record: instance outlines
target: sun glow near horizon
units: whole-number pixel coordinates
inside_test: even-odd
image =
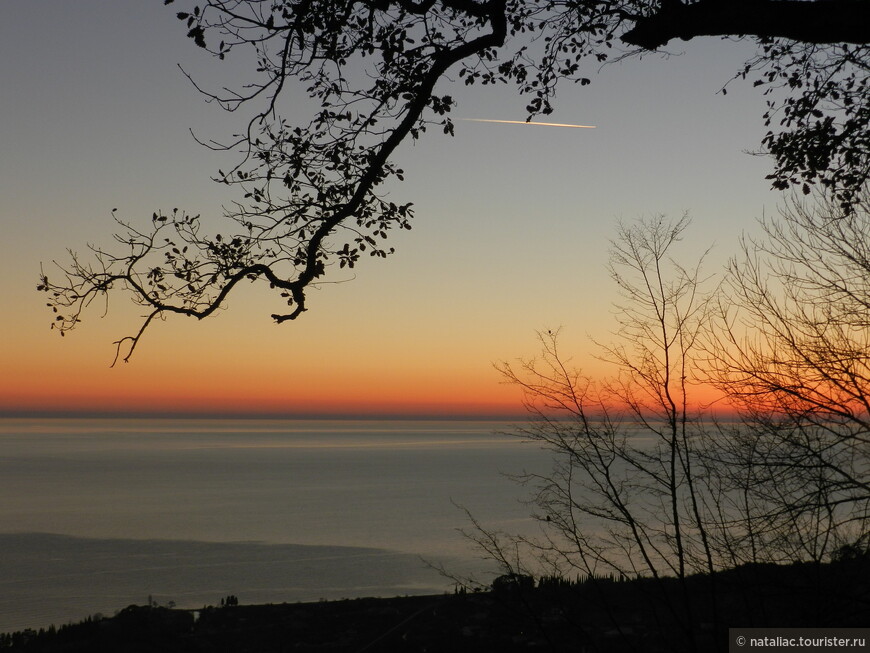
[[[12,125],[7,149],[18,157],[1,178],[0,213],[15,238],[4,241],[0,287],[5,309],[0,350],[0,412],[46,412],[312,414],[523,414],[521,391],[503,383],[491,364],[536,353],[535,330],[565,325],[564,351],[582,355],[589,350],[586,334],[604,341],[612,331],[608,308],[615,292],[606,273],[607,245],[617,221],[656,211],[675,216],[688,208],[699,221],[692,237],[700,250],[716,239],[727,253],[729,238],[749,226],[770,196],[764,161],[741,154],[753,146],[759,106],[753,93],[735,89],[724,99],[708,92],[710,78],[728,79],[745,58],[731,43],[687,44],[694,56],[668,61],[626,62],[596,82],[594,94],[572,86],[560,91],[560,112],[553,122],[498,119],[522,114],[524,102],[511,88],[482,87],[460,104],[469,117],[457,138],[432,138],[396,153],[407,175],[404,185],[385,188],[391,200],[416,203],[414,231],[395,236],[395,257],[356,269],[353,283],[323,284],[311,297],[311,312],[295,323],[277,327],[267,317],[277,309],[255,285],[240,284],[224,310],[201,322],[173,316],[150,326],[130,363],[111,368],[114,341],[137,330],[142,309],[118,295],[107,314],[98,300],[75,332],[61,339],[48,328],[53,317],[35,288],[41,260],[47,263],[66,249],[111,244],[112,208],[133,225],[147,224],[153,211],[175,206],[209,217],[208,229],[223,230],[221,205],[235,198],[209,178],[225,161],[190,138],[190,128],[211,138],[232,132],[235,118],[207,105],[176,68],[180,61],[195,75],[208,73],[210,62],[178,32],[175,14],[146,4],[52,3],[49,13],[24,0],[9,5],[17,29],[9,33],[9,50],[34,52],[24,65],[3,68],[2,113]],[[92,44],[115,38],[111,63]],[[584,373],[600,378],[606,371],[584,359]],[[637,104],[637,96],[654,87],[657,102]],[[714,130],[697,116],[726,116]],[[36,53],[31,42],[35,33],[50,35]]]

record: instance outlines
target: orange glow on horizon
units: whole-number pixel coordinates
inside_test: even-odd
[[[298,416],[495,417],[522,418],[526,416],[521,388],[506,383],[490,362],[502,352],[518,348],[510,342],[489,347],[444,349],[431,343],[426,333],[394,330],[383,335],[375,347],[362,336],[339,329],[335,322],[300,324],[296,331],[275,331],[239,318],[234,341],[220,323],[173,323],[173,328],[153,332],[131,363],[110,368],[112,350],[105,345],[110,336],[99,333],[88,341],[54,338],[35,331],[28,334],[21,347],[3,353],[4,374],[0,376],[0,415],[101,414],[236,416]],[[718,396],[712,388],[694,387],[691,395],[698,406],[712,403]],[[302,348],[298,343],[316,342],[308,331],[321,335],[325,327],[335,327],[327,346]],[[607,377],[608,368],[592,361],[585,371],[592,377]],[[713,405],[716,413],[729,412],[727,406]],[[395,348],[384,360],[384,347]]]
[[[269,380],[246,374],[228,381],[218,376],[201,375],[192,381],[189,377],[176,381],[162,379],[159,375],[137,370],[132,379],[125,369],[102,372],[89,379],[82,376],[72,382],[36,372],[19,375],[17,379],[0,379],[0,413],[69,413],[239,415],[263,416],[274,415],[320,415],[471,416],[520,415],[524,413],[517,390],[494,382],[444,384],[435,379],[406,379],[404,384],[394,379],[338,378],[334,384],[325,378],[305,379],[308,383],[274,379]]]
[[[519,388],[499,383],[491,377],[448,383],[436,378],[424,379],[348,379],[343,383],[314,382],[306,387],[295,384],[243,378],[232,384],[221,381],[190,383],[155,382],[151,375],[144,374],[132,383],[118,383],[125,375],[116,370],[90,379],[81,378],[70,384],[35,374],[12,383],[7,379],[0,382],[0,414],[108,414],[218,416],[294,416],[451,417],[523,418],[527,415]],[[713,388],[699,387],[694,394],[696,409],[703,412],[708,408],[720,415],[733,413],[733,409],[718,399],[722,396]]]

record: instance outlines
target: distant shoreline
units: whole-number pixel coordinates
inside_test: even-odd
[[[750,565],[716,574],[715,585],[705,574],[687,578],[693,615],[688,622],[680,613],[678,595],[682,590],[677,579],[617,581],[603,577],[578,581],[541,579],[536,587],[522,583],[495,583],[490,591],[386,598],[364,598],[289,604],[237,605],[235,595],[198,610],[183,610],[153,605],[129,606],[110,619],[97,617],[59,628],[32,629],[0,635],[0,649],[36,653],[54,651],[125,650],[135,642],[137,651],[200,651],[255,650],[261,653],[291,649],[296,651],[433,650],[454,652],[496,650],[502,653],[539,648],[543,650],[651,651],[728,650],[728,627],[825,628],[859,628],[870,631],[866,607],[870,598],[870,557],[824,564]],[[711,603],[711,589],[716,587],[717,599]]]
[[[68,623],[98,612],[108,616],[130,604],[144,604],[149,596],[160,605],[191,609],[218,603],[221,597],[233,594],[255,603],[311,601],[372,596],[435,594],[447,590],[452,585],[424,564],[416,554],[386,549],[336,545],[280,544],[251,541],[210,542],[173,539],[133,539],[84,537],[47,533],[0,533],[0,632]],[[450,562],[447,555],[440,561]]]

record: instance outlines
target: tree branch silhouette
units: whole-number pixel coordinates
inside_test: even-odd
[[[257,69],[238,87],[211,91],[190,80],[208,100],[246,116],[244,129],[224,141],[196,138],[208,148],[233,152],[237,158],[229,171],[219,170],[214,180],[238,189],[239,197],[224,211],[231,222],[230,232],[202,236],[200,220],[181,213],[154,213],[151,231],[140,231],[123,222],[115,237],[120,249],[91,248],[92,262],[76,257],[39,283],[56,315],[54,325],[63,334],[78,326],[83,308],[96,296],[125,291],[146,309],[141,327],[173,313],[202,319],[215,313],[242,281],[263,281],[279,295],[283,306],[271,314],[276,324],[294,320],[307,310],[307,289],[357,265],[362,257],[386,258],[395,251],[385,243],[393,232],[412,228],[413,204],[392,202],[387,195],[405,174],[394,161],[403,142],[418,140],[430,130],[452,135],[454,98],[438,88],[453,82],[474,85],[513,84],[522,98],[529,117],[551,113],[558,83],[590,84],[589,71],[614,58],[656,48],[676,38],[722,35],[756,40],[758,53],[736,74],[762,87],[770,98],[764,120],[771,128],[760,146],[776,160],[770,183],[776,188],[823,186],[848,210],[870,169],[870,121],[868,75],[870,60],[866,34],[866,2],[843,0],[805,2],[760,0],[680,2],[676,0],[349,0],[188,0],[177,14],[192,41],[221,61],[243,50],[253,53]],[[117,359],[128,360],[146,329],[118,341]],[[288,101],[302,97],[302,118],[289,119]]]

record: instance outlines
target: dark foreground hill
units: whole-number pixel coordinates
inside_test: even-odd
[[[380,599],[373,598],[278,605],[225,605],[193,611],[150,606],[130,606],[108,619],[91,619],[59,628],[0,635],[0,651],[45,653],[74,652],[148,653],[277,652],[497,651],[502,652],[537,650],[570,651],[727,651],[728,627],[870,627],[870,560],[866,557],[829,564],[750,565],[713,576],[691,576],[683,586],[674,579],[619,581],[603,578],[574,582],[561,579],[544,579],[535,584],[529,577],[501,577],[491,591]]]

